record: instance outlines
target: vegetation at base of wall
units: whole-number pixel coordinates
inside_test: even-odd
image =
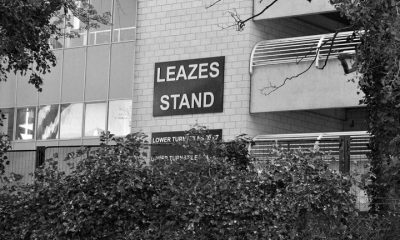
[[[400,197],[400,169],[398,149],[396,146],[400,135],[400,66],[399,62],[400,46],[400,17],[399,13],[400,1],[396,0],[367,0],[363,1],[343,0],[331,0],[331,3],[336,4],[337,9],[349,20],[352,28],[361,39],[361,43],[357,48],[355,59],[357,63],[357,70],[360,74],[359,79],[359,85],[361,90],[365,95],[362,101],[366,106],[369,116],[368,121],[369,127],[368,129],[372,136],[370,141],[371,177],[372,182],[369,186],[369,194],[372,198],[372,210],[387,210],[387,200]]]
[[[5,168],[9,163],[9,161],[6,155],[5,155],[7,151],[11,148],[10,142],[8,136],[0,132],[0,183],[3,181],[7,180],[7,178],[8,177],[4,176],[5,172]],[[0,121],[0,125],[2,124]]]
[[[141,155],[145,135],[138,133],[123,138],[115,138],[111,135],[103,136],[104,144],[99,148],[92,150],[88,149],[71,154],[70,158],[83,157],[77,164],[71,174],[67,175],[57,170],[57,163],[53,158],[35,173],[35,181],[32,185],[20,187],[12,186],[2,190],[0,196],[0,239],[191,239],[320,239],[325,236],[350,237],[350,219],[357,214],[354,205],[354,197],[350,192],[350,179],[330,170],[321,158],[321,153],[309,150],[299,151],[287,151],[277,148],[271,151],[270,161],[255,165],[249,160],[243,165],[243,157],[248,155],[243,144],[243,138],[224,145],[204,137],[203,144],[191,146],[203,154],[192,160],[157,160],[147,165]],[[186,146],[191,147],[190,140]]]

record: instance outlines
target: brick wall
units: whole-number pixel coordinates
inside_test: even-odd
[[[249,115],[250,86],[249,63],[251,50],[256,43],[261,40],[320,33],[323,31],[307,25],[295,19],[282,19],[256,23],[249,21],[244,30],[239,32],[234,28],[221,29],[221,27],[231,25],[233,20],[226,11],[235,8],[242,19],[251,16],[253,0],[236,0],[224,1],[207,10],[204,5],[212,1],[186,0],[139,0],[138,7],[137,35],[135,73],[133,97],[132,131],[142,131],[146,133],[187,130],[190,126],[196,124],[205,125],[212,129],[223,129],[224,139],[231,138],[241,133],[246,133],[253,135],[264,133],[272,133],[322,131],[322,129],[337,130],[342,127],[341,122],[331,118],[305,112],[289,113],[274,113]],[[209,57],[225,56],[224,112],[220,113],[159,117],[153,117],[152,110],[153,106],[154,64],[160,62]]]
[[[249,110],[249,81],[248,66],[252,43],[250,39],[251,27],[246,27],[244,31],[238,32],[234,27],[222,30],[220,26],[232,25],[232,18],[226,14],[226,10],[236,8],[240,13],[242,17],[250,16],[252,9],[252,1],[235,0],[216,5],[209,9],[204,9],[207,1],[185,0],[141,0],[138,4],[137,41],[134,90],[133,95],[133,131],[141,130],[148,134],[152,132],[186,130],[192,125],[197,123],[216,129],[223,129],[224,136],[231,137],[245,130],[245,123]],[[154,69],[154,63],[159,62],[209,57],[225,56],[224,113],[219,113],[161,117],[152,117]]]

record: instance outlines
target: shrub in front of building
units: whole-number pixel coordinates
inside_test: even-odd
[[[205,140],[194,147],[200,154],[194,160],[158,160],[146,165],[141,155],[145,136],[141,134],[132,134],[124,138],[111,139],[114,145],[103,144],[99,149],[80,151],[71,157],[84,157],[78,163],[71,174],[66,175],[57,171],[57,163],[51,160],[35,173],[36,183],[23,189],[14,187],[3,190],[0,197],[0,239],[184,239],[318,239],[334,236],[346,237],[349,233],[348,219],[355,215],[354,198],[350,193],[350,180],[330,170],[320,158],[320,153],[312,151],[285,151],[278,148],[271,152],[271,160],[256,167],[249,159],[244,161],[245,156],[249,157],[243,139],[226,143]],[[194,142],[187,141],[185,147],[192,148]],[[105,143],[109,142],[111,138],[105,138]]]

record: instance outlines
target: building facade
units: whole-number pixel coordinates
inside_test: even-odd
[[[197,124],[221,131],[223,139],[230,139],[242,133],[250,135],[355,131],[366,130],[365,109],[357,103],[361,97],[357,92],[356,84],[348,81],[352,76],[345,75],[336,56],[341,51],[345,51],[348,43],[343,40],[334,43],[336,51],[323,70],[317,68],[325,64],[326,52],[316,52],[318,43],[332,37],[331,33],[347,24],[326,0],[305,1],[290,5],[289,1],[280,1],[271,8],[251,21],[240,31],[235,27],[233,15],[245,19],[258,13],[272,1],[242,0],[222,1],[210,7],[212,1],[200,0],[90,0],[98,11],[112,13],[112,24],[94,29],[82,30],[82,23],[75,17],[64,27],[65,31],[79,31],[80,38],[68,39],[55,39],[51,41],[57,60],[57,65],[50,74],[44,76],[43,92],[37,92],[34,87],[27,84],[27,76],[11,75],[6,83],[0,83],[0,109],[8,116],[2,131],[11,135],[13,151],[28,151],[23,155],[14,154],[14,159],[25,159],[13,170],[34,168],[36,163],[26,160],[28,152],[41,148],[61,147],[98,144],[98,135],[105,130],[121,136],[131,132],[141,131],[149,135],[184,131]],[[284,81],[308,69],[310,70],[290,80]],[[44,157],[48,157],[56,151],[47,151]],[[319,55],[315,62],[313,55]],[[269,91],[281,85],[278,90]]]

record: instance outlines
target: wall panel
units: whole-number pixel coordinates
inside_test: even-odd
[[[62,86],[62,103],[73,102],[82,102],[83,100],[84,79],[85,75],[85,67],[86,63],[85,52],[85,48],[77,48],[73,49],[66,49],[64,53],[64,64]]]

